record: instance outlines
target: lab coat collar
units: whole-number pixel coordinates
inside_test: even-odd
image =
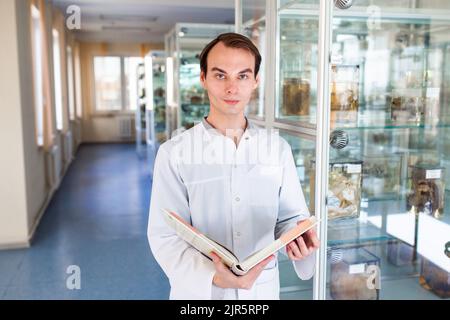
[[[206,133],[206,136],[208,140],[212,138],[212,135],[217,136],[225,136],[213,127],[210,123],[206,121],[207,116],[206,116],[202,118],[201,124]],[[243,134],[241,139],[247,139],[247,140],[254,136],[256,134],[257,128],[251,121],[249,121],[247,117],[245,117],[246,121],[246,127]]]

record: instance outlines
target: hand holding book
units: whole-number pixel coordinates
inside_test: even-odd
[[[288,256],[291,260],[296,261],[306,258],[308,256],[314,251],[319,248],[320,244],[317,234],[315,229],[310,229],[286,245],[286,251]],[[297,223],[300,224],[301,220]]]
[[[211,254],[216,270],[213,280],[213,284],[221,288],[251,289],[254,283],[269,262],[273,260],[276,256],[271,255],[262,261],[249,270],[245,275],[239,276],[235,274],[225,265],[220,257],[213,252]]]

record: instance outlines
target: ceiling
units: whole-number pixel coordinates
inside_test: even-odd
[[[67,8],[72,5],[79,6],[81,14],[81,29],[75,32],[76,38],[82,41],[109,42],[134,42],[163,43],[165,34],[178,22],[197,23],[219,23],[234,24],[234,0],[117,0],[53,0],[54,5],[60,9],[67,16]]]

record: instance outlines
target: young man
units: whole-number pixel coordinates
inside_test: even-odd
[[[283,232],[309,216],[289,144],[276,133],[258,129],[244,117],[244,110],[259,82],[258,74],[261,58],[257,49],[249,39],[236,33],[227,33],[219,36],[205,47],[201,54],[201,82],[210,99],[210,114],[192,128],[172,138],[160,146],[155,162],[148,230],[148,239],[154,256],[168,277],[171,285],[170,299],[279,299],[279,276],[277,259],[274,255],[264,260],[243,276],[237,276],[225,266],[216,255],[212,261],[182,240],[164,221],[161,209],[166,208],[177,213],[199,230],[235,253],[239,259],[243,259],[272,242]],[[314,273],[314,250],[320,245],[314,230],[310,230],[290,243],[286,248],[287,255],[293,262],[296,272],[301,279],[309,279]]]

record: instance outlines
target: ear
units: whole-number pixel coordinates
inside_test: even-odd
[[[206,76],[204,72],[202,71],[201,70],[200,77],[200,82],[203,88],[204,89],[206,90],[207,89],[206,82]]]
[[[254,90],[259,86],[260,80],[260,75],[259,72],[255,79],[255,83],[253,87],[253,91]]]

